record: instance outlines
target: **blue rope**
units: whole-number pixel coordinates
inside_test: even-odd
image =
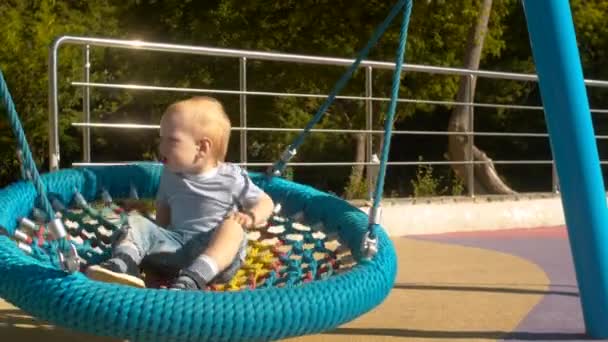
[[[46,188],[41,180],[30,150],[24,131],[15,108],[14,104],[3,75],[2,71],[0,69],[0,94],[13,132],[17,140],[22,155],[21,157],[23,164],[25,170],[30,172],[31,177],[38,194],[40,195],[42,208],[49,218],[53,218],[54,214],[53,210],[46,194]]]
[[[23,169],[22,173],[30,177],[39,196],[39,203],[46,214],[48,219],[51,220],[56,216],[53,210],[47,195],[46,188],[42,181],[34,160],[22,126],[12,98],[2,72],[0,69],[0,96],[4,105],[12,130],[17,140],[19,148],[21,152],[21,160]],[[69,243],[65,238],[57,239],[58,248],[62,251],[68,251],[70,247]]]
[[[411,0],[399,0],[393,7],[385,20],[381,23],[363,49],[359,53],[356,59],[353,63],[341,77],[336,84],[328,97],[301,133],[297,136],[295,140],[285,151],[279,160],[273,166],[269,168],[267,173],[270,175],[279,175],[283,172],[289,161],[295,154],[295,152],[302,144],[305,138],[309,135],[311,130],[322,118],[329,106],[334,102],[335,98],[343,89],[358,67],[362,60],[366,58],[370,51],[376,44],[396,16],[406,3],[411,7]]]
[[[30,178],[24,167],[22,156],[22,152],[23,151],[19,150],[17,152],[18,161],[20,165],[21,178],[26,181],[30,179]]]
[[[400,32],[399,45],[396,57],[396,62],[394,74],[393,74],[391,98],[384,128],[385,132],[381,154],[379,173],[376,185],[372,209],[369,214],[376,215],[383,195],[384,184],[386,172],[386,168],[389,156],[390,147],[393,124],[399,92],[401,79],[401,74],[407,38],[407,31],[413,2],[409,0],[403,12],[403,19]],[[374,238],[376,234],[377,224],[370,220],[369,229],[370,237]]]

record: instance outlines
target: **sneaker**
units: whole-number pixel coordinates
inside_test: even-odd
[[[196,281],[194,279],[187,275],[182,274],[170,285],[169,289],[172,290],[199,290],[201,289],[198,285]]]
[[[145,288],[145,282],[139,276],[139,267],[129,258],[114,257],[98,265],[94,265],[87,268],[86,275],[90,278],[94,280],[111,283],[115,283],[132,286],[140,288]]]

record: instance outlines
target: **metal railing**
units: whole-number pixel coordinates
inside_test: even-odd
[[[300,132],[300,128],[248,127],[247,116],[247,96],[297,97],[326,98],[327,94],[313,94],[253,91],[247,89],[247,60],[253,60],[339,66],[349,66],[354,60],[348,59],[230,49],[157,43],[138,41],[67,36],[61,36],[54,41],[49,52],[49,163],[51,171],[58,169],[60,157],[58,118],[59,114],[58,97],[58,51],[61,46],[68,44],[83,46],[83,82],[74,82],[70,84],[83,88],[83,122],[73,123],[73,126],[82,127],[83,139],[83,163],[73,163],[74,166],[99,164],[121,164],[119,163],[94,163],[91,159],[91,149],[90,132],[91,128],[144,129],[158,129],[158,125],[102,123],[94,123],[90,121],[90,88],[105,88],[116,89],[239,95],[239,126],[232,129],[239,132],[239,155],[241,164],[249,166],[269,166],[271,162],[257,163],[247,163],[247,131]],[[90,51],[91,46],[222,57],[237,58],[239,63],[239,89],[187,88],[155,86],[130,84],[98,83],[89,82],[91,66]],[[393,134],[438,135],[458,135],[467,137],[467,148],[465,161],[392,161],[387,165],[466,165],[468,183],[473,185],[474,173],[473,165],[485,163],[473,160],[474,136],[519,137],[548,137],[548,133],[486,132],[475,132],[473,112],[474,107],[542,111],[544,107],[508,104],[478,103],[474,102],[475,93],[471,86],[479,78],[524,81],[537,81],[537,75],[527,74],[429,66],[424,65],[404,64],[404,71],[459,76],[466,76],[468,81],[467,101],[463,102],[413,99],[398,99],[402,103],[460,106],[466,106],[470,111],[468,132],[397,130]],[[305,162],[289,163],[294,166],[343,166],[364,165],[368,167],[374,167],[371,137],[384,131],[373,130],[373,101],[387,102],[390,98],[373,96],[372,78],[374,69],[394,70],[394,63],[367,60],[362,62],[360,67],[365,69],[365,96],[337,96],[337,99],[365,101],[365,130],[333,129],[314,129],[313,132],[332,133],[366,134],[366,162],[325,162],[321,163]],[[493,164],[553,164],[553,160],[493,160]],[[585,80],[586,85],[592,87],[608,87],[608,82],[599,80]],[[553,191],[557,191],[558,184],[554,166],[553,169]],[[592,109],[592,113],[608,113],[608,109]],[[469,189],[469,196],[475,195],[472,185]],[[597,139],[608,139],[606,135],[598,135]]]

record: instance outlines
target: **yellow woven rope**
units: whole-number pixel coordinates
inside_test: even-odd
[[[212,290],[223,291],[239,290],[246,287],[251,287],[258,286],[262,283],[264,278],[273,268],[274,263],[277,261],[276,255],[273,251],[274,247],[264,244],[259,241],[250,241],[248,243],[246,260],[241,268],[227,284],[214,285]]]

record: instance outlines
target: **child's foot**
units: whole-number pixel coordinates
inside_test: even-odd
[[[94,265],[87,268],[86,275],[90,278],[99,281],[111,283],[117,283],[141,288],[145,288],[145,283],[139,276],[139,269],[136,263],[128,257],[114,257],[98,265]]]
[[[182,274],[178,276],[178,278],[170,285],[169,289],[172,290],[200,290],[201,288],[194,279],[187,275],[183,274]]]

